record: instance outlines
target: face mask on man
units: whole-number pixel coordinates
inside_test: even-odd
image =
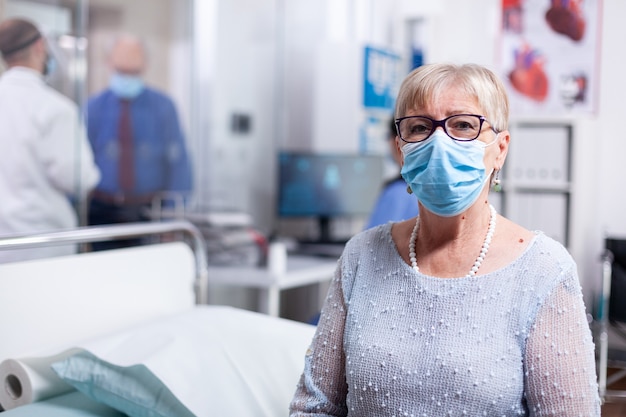
[[[118,73],[114,73],[110,80],[109,87],[117,96],[123,99],[131,100],[137,97],[144,89],[144,84],[142,79],[138,76]]]
[[[404,164],[401,170],[402,176],[418,199],[426,209],[440,216],[449,217],[460,214],[476,202],[482,190],[490,175],[486,175],[484,161],[485,148],[495,142],[495,140],[488,144],[475,140],[466,142],[453,140],[441,130],[436,130],[429,138],[421,142],[405,144],[401,149],[404,156]]]
[[[52,54],[48,53],[46,59],[46,61],[44,65],[43,74],[45,77],[49,77],[55,73],[57,66],[57,62],[55,58],[54,58]]]

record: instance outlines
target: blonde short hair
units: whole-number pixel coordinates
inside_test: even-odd
[[[499,132],[508,129],[509,107],[508,98],[504,86],[498,77],[490,70],[482,66],[474,64],[457,65],[453,64],[428,64],[419,67],[412,71],[402,82],[397,99],[395,113],[397,118],[406,116],[409,111],[425,107],[444,90],[452,86],[462,89],[468,94],[475,97],[485,114],[483,114],[495,130]]]

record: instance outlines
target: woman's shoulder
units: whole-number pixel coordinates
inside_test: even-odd
[[[540,230],[533,231],[534,237],[532,244],[532,248],[535,255],[548,260],[552,260],[556,262],[575,263],[571,255],[565,246],[554,238],[549,236]]]
[[[530,268],[534,269],[533,265],[540,266],[539,261],[549,264],[554,262],[564,264],[571,264],[573,261],[567,249],[558,241],[539,230],[529,230],[522,226],[504,217],[499,217],[498,227],[501,231],[500,237],[498,245],[493,247],[493,254],[499,259],[497,269],[506,265],[531,262]]]
[[[391,233],[390,233],[393,222],[388,222],[383,224],[371,227],[356,234],[350,238],[346,244],[346,249],[359,249],[370,244],[374,241],[377,241],[391,239]]]
[[[352,289],[357,280],[366,281],[379,277],[383,269],[394,268],[394,264],[398,261],[393,257],[398,255],[391,236],[392,221],[384,224],[367,229],[356,234],[347,242],[340,259],[341,278],[344,295],[348,301],[351,297]]]
[[[519,267],[528,272],[527,278],[532,280],[532,276],[536,281],[537,285],[544,285],[550,288],[565,281],[578,282],[578,275],[576,263],[571,255],[564,245],[541,231],[534,231],[534,236],[533,240],[522,257],[517,262]]]
[[[366,265],[373,259],[380,261],[387,259],[394,254],[395,248],[391,234],[391,229],[395,222],[389,222],[384,224],[372,227],[356,234],[348,240],[343,251],[342,258],[344,266],[351,268],[360,265]]]

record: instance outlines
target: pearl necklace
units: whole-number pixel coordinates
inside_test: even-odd
[[[490,209],[490,219],[487,233],[484,241],[482,245],[480,253],[476,259],[471,269],[465,277],[471,277],[475,275],[480,267],[489,249],[489,247],[495,231],[497,214],[495,208],[491,205],[489,205]],[[409,244],[409,256],[412,268],[417,272],[419,272],[419,268],[417,264],[416,250],[417,236],[417,232],[419,228],[419,216],[418,216],[411,234]]]

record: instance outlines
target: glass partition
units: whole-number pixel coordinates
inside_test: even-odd
[[[7,201],[11,200],[15,208],[1,211],[5,217],[0,234],[39,232],[85,224],[88,192],[87,181],[93,184],[97,179],[96,169],[85,164],[85,155],[89,155],[89,145],[80,130],[85,93],[87,39],[85,34],[87,0],[0,0],[0,19],[21,18],[32,22],[39,30],[43,38],[47,57],[43,78],[46,83],[71,101],[66,103],[63,97],[52,98],[36,86],[36,77],[29,76],[27,94],[33,94],[32,103],[22,99],[16,106],[17,112],[10,126],[4,125],[5,138],[22,142],[20,150],[7,151],[15,159],[4,162],[15,167],[15,178],[5,178],[5,184],[15,181],[3,197]],[[14,66],[24,68],[24,62],[40,62],[46,58],[36,58],[32,61],[36,40],[9,56]],[[3,91],[12,94],[19,94],[14,77]],[[2,72],[9,70],[2,59]],[[33,67],[33,75],[41,70]]]
[[[35,23],[45,36],[49,53],[54,60],[54,70],[45,79],[47,84],[74,102],[87,133],[88,142],[77,138],[65,151],[68,158],[85,153],[80,149],[87,142],[102,176],[88,197],[77,192],[71,200],[81,225],[139,220],[148,220],[157,213],[161,215],[168,209],[191,203],[193,199],[194,169],[191,132],[192,44],[191,0],[0,0],[0,16],[3,20],[10,17],[23,17]],[[122,35],[133,35],[138,42],[140,48],[127,50],[114,62],[111,54]],[[93,220],[93,200],[98,200],[105,206],[105,211],[119,210],[119,216]],[[78,157],[75,169],[76,191],[84,187],[83,165],[91,163]],[[125,124],[131,141],[124,145],[120,141],[122,129],[122,108],[130,107],[129,123]],[[130,186],[122,189],[121,182],[131,176]],[[144,54],[144,62],[137,63],[138,56],[136,50]],[[132,206],[132,213],[125,209]]]

